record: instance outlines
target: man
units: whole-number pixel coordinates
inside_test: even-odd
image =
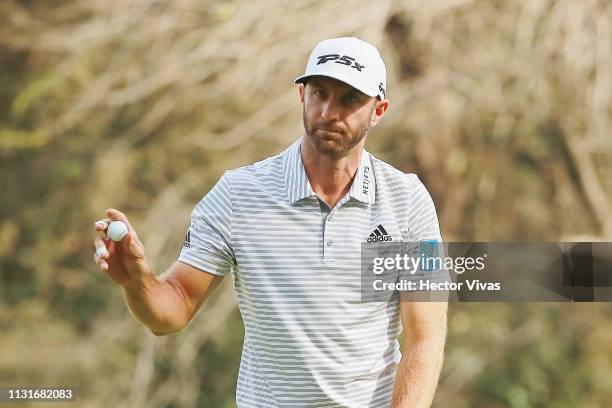
[[[98,231],[105,231],[110,220],[123,220],[130,232],[120,244],[96,237],[96,264],[124,289],[125,299],[132,313],[158,336],[182,331],[220,280],[228,273],[232,276],[246,330],[237,389],[238,407],[426,407],[431,404],[442,363],[446,329],[446,302],[399,302],[397,295],[388,302],[361,302],[360,248],[370,235],[386,241],[418,240],[441,241],[435,209],[427,191],[415,175],[402,173],[363,150],[368,129],[377,125],[387,110],[385,65],[375,46],[355,38],[334,38],[319,43],[310,55],[305,74],[296,80],[303,109],[305,135],[280,154],[249,166],[229,171],[192,210],[189,232],[177,262],[159,278],[148,267],[143,246],[124,214],[110,208],[106,218],[95,224]],[[405,351],[402,357],[397,338],[404,326]]]

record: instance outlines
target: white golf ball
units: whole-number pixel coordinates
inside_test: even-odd
[[[120,221],[114,221],[109,224],[107,231],[108,236],[114,241],[118,242],[123,240],[123,239],[128,232],[127,226],[124,222]]]

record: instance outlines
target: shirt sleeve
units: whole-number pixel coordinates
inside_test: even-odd
[[[412,190],[411,210],[410,213],[411,221],[410,223],[413,229],[415,235],[416,241],[435,241],[442,242],[436,209],[431,196],[424,185],[415,174],[411,174]]]
[[[410,272],[403,271],[399,274],[401,279],[409,280],[417,283],[417,287],[420,287],[420,281],[428,281],[438,283],[451,281],[449,270],[445,266],[445,250],[441,236],[437,214],[432,198],[426,188],[416,175],[410,173],[411,193],[411,202],[409,214],[409,222],[411,234],[406,245],[403,250],[408,256],[419,260],[419,268],[415,271]]]
[[[229,177],[230,172],[226,172],[213,188],[208,192],[194,208],[191,213],[191,222],[182,248],[178,260],[201,270],[215,275],[222,276],[229,272],[236,263],[232,246],[231,232],[232,228],[232,206],[231,187]]]

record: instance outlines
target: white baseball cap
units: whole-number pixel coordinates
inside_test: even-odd
[[[301,83],[313,76],[327,76],[341,81],[372,97],[377,96],[385,100],[386,88],[386,66],[378,50],[374,45],[354,37],[341,37],[324,40],[316,45],[309,58],[306,68],[305,74],[295,79],[295,83]]]

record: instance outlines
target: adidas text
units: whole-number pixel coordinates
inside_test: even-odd
[[[367,239],[367,242],[370,243],[384,241],[392,241],[392,237],[388,235],[383,235],[385,236],[381,236],[371,237]]]

